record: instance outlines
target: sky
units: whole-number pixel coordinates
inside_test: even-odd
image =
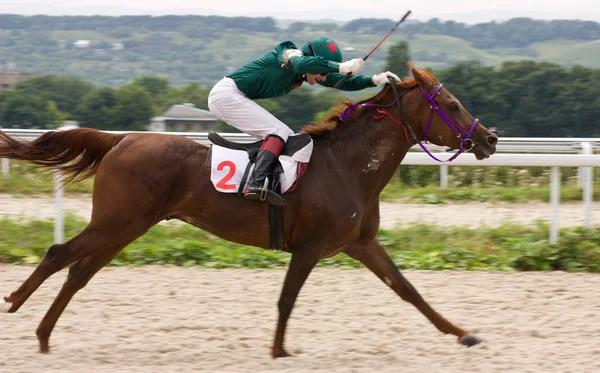
[[[525,16],[540,19],[583,19],[600,21],[600,6],[589,0],[511,0],[495,1],[489,0],[431,1],[417,0],[406,1],[392,0],[360,1],[354,0],[301,0],[291,1],[269,0],[80,0],[0,0],[1,13],[34,14],[79,14],[83,15],[98,14],[114,15],[131,14],[150,14],[154,15],[187,13],[192,14],[235,16],[239,15],[256,16],[272,16],[276,18],[309,19],[330,19],[345,20],[371,16],[381,18],[397,19],[408,9],[413,11],[411,18],[419,20],[426,20],[436,17],[446,20],[453,19],[465,22],[486,22],[494,19],[502,20],[519,16]]]

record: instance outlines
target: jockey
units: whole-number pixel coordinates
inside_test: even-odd
[[[247,199],[260,199],[261,193],[267,193],[267,201],[276,205],[284,205],[288,202],[277,194],[267,188],[267,177],[274,166],[288,138],[294,131],[252,100],[282,96],[306,82],[310,85],[318,84],[327,87],[332,87],[347,73],[353,73],[339,89],[347,91],[360,90],[378,85],[387,84],[389,75],[400,81],[395,74],[388,72],[373,75],[373,77],[356,75],[364,66],[363,59],[353,59],[342,63],[342,54],[338,45],[332,39],[321,37],[308,42],[300,51],[291,41],[281,42],[274,50],[248,63],[216,83],[209,94],[208,101],[209,110],[218,118],[241,131],[264,141],[257,155],[254,170],[248,181],[244,194]]]

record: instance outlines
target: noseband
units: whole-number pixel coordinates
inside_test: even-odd
[[[431,110],[424,132],[424,142],[427,143],[427,135],[434,112],[436,112],[453,133],[461,141],[461,147],[452,157],[447,160],[441,160],[434,156],[422,143],[417,137],[404,113],[401,103],[401,99],[407,92],[400,96],[398,95],[395,78],[389,77],[391,87],[394,94],[394,101],[387,105],[381,105],[366,103],[358,103],[353,105],[346,109],[340,118],[343,122],[349,116],[356,106],[362,106],[380,108],[389,108],[397,104],[401,117],[401,121],[396,120],[385,110],[381,111],[384,115],[379,118],[388,115],[395,122],[400,124],[404,127],[407,137],[410,135],[413,144],[418,144],[430,157],[439,162],[450,162],[456,158],[465,151],[469,151],[475,146],[471,139],[472,133],[479,122],[476,118],[468,131],[465,130],[458,125],[439,107],[435,101],[435,97],[442,88],[442,83],[437,86],[432,94],[419,86],[419,88],[426,99],[429,101]]]

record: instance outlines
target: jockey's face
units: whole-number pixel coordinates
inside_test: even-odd
[[[323,81],[327,79],[327,74],[312,74],[306,73],[305,76],[306,76],[306,80],[311,86],[319,82]]]

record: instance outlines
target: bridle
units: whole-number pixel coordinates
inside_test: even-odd
[[[464,152],[473,149],[475,143],[471,140],[472,132],[480,121],[476,118],[468,131],[465,130],[455,123],[439,106],[435,101],[435,96],[437,96],[442,88],[442,84],[437,85],[432,95],[426,90],[419,86],[418,87],[426,99],[429,101],[431,110],[424,132],[424,138],[423,142],[427,143],[427,135],[434,112],[436,112],[453,133],[461,141],[461,147],[452,157],[447,160],[441,160],[434,156],[422,143],[417,137],[404,113],[401,100],[404,95],[417,87],[413,87],[401,95],[398,94],[395,78],[389,76],[390,85],[394,95],[394,101],[386,105],[381,105],[362,102],[357,103],[347,108],[341,115],[340,120],[344,121],[357,106],[361,106],[378,108],[378,112],[382,115],[377,116],[376,119],[381,119],[387,115],[396,123],[402,125],[408,140],[411,144],[418,144],[430,157],[439,162],[450,162],[455,159]],[[395,105],[398,107],[402,121],[395,120],[386,109]],[[450,148],[448,151],[454,150]]]

